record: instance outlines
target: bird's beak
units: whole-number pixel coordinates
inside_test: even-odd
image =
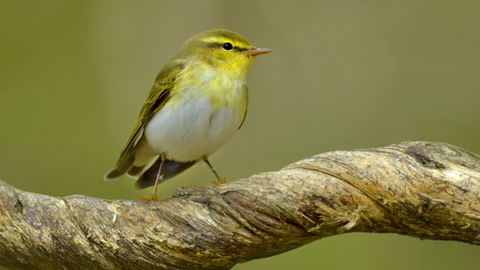
[[[244,51],[244,53],[248,56],[256,56],[258,55],[267,53],[272,52],[272,50],[265,48],[259,48],[253,47],[249,49]]]

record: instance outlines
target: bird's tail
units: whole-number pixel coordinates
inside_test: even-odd
[[[162,174],[162,178],[158,181],[161,183],[175,176],[189,168],[194,165],[198,161],[184,162],[179,162],[171,160],[165,160],[163,166],[161,174]],[[137,189],[141,189],[149,187],[154,185],[157,177],[159,168],[160,168],[161,159],[159,156],[156,161],[139,177],[135,184]]]
[[[123,175],[133,167],[134,160],[133,151],[131,151],[121,156],[115,167],[105,174],[104,179],[107,181],[115,180],[119,178]]]

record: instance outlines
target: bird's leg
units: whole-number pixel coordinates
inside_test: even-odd
[[[218,181],[212,181],[212,185],[213,184],[217,185],[227,183],[226,179],[224,178],[220,178],[218,174],[211,164],[210,163],[206,157],[203,157],[204,162],[207,164],[212,171],[216,177]]]
[[[157,187],[159,183],[159,182],[163,177],[161,173],[162,173],[162,171],[164,163],[165,160],[163,156],[158,157],[161,158],[161,161],[158,173],[156,179],[153,191],[152,190],[151,196],[147,197],[142,197],[137,200],[149,201],[153,200],[157,200]]]

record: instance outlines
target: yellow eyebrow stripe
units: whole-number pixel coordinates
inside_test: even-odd
[[[230,42],[232,41],[226,38],[208,37],[210,38],[206,38],[202,40],[203,42],[208,43],[216,43],[220,44],[223,43]]]

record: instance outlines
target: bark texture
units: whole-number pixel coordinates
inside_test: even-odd
[[[324,237],[350,232],[395,233],[425,239],[460,241],[476,245],[480,244],[480,157],[461,148],[443,143],[421,142],[406,142],[386,147],[351,151],[338,151],[321,154],[297,162],[275,172],[260,173],[232,183],[209,187],[191,187],[178,189],[171,199],[153,202],[139,202],[127,200],[110,201],[83,196],[56,198],[18,190],[0,181],[0,265],[17,269],[229,269],[238,263],[278,254],[301,246]]]

